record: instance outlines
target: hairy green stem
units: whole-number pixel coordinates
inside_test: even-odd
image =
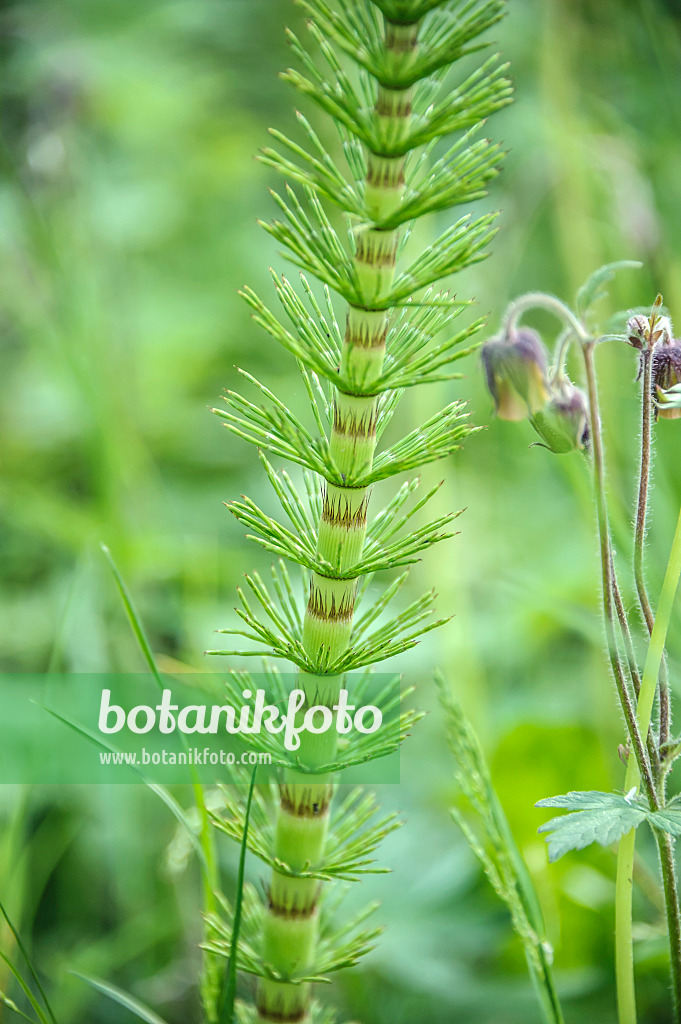
[[[625,649],[626,656],[635,696],[638,701],[641,683],[640,675],[636,659],[630,627],[617,579],[613,556],[611,551],[611,562],[610,569],[615,607]],[[653,735],[649,733],[649,740]]]
[[[589,336],[583,325],[566,304],[556,297],[542,293],[527,293],[509,305],[502,321],[502,329],[506,332],[514,332],[523,313],[534,308],[544,308],[562,320],[567,326],[561,334],[556,348],[554,380],[560,375],[570,342],[576,337],[581,343],[587,368],[591,426],[594,448],[594,470],[596,481],[596,498],[598,509],[599,530],[602,522],[606,533],[600,535],[603,572],[604,606],[609,655],[630,737],[635,729],[635,719],[632,700],[625,683],[614,634],[612,605],[613,601],[623,639],[630,676],[636,699],[640,688],[640,679],[629,625],[617,580],[607,524],[607,511],[605,502],[603,453],[592,352],[594,342]],[[650,760],[656,778],[660,767],[660,758],[651,732],[646,743]]]
[[[567,324],[583,344],[587,342],[589,337],[584,327],[568,306],[556,297],[539,292],[531,292],[520,297],[509,305],[502,321],[502,329],[506,332],[514,331],[522,314],[530,309],[541,308],[553,313]]]
[[[644,557],[649,483],[652,451],[652,394],[651,390],[652,350],[650,346],[642,351],[643,364],[641,408],[641,446],[639,483],[635,527],[634,550],[634,572],[637,592],[643,616],[649,635],[653,634],[654,616],[647,591],[644,570]],[[659,689],[660,697],[660,719],[659,728],[660,746],[668,741],[670,724],[670,702],[665,658],[663,653],[660,669]]]
[[[607,522],[602,444],[593,358],[593,342],[583,346],[590,406],[597,508],[603,572],[603,601],[610,658],[621,699],[621,663],[616,649],[612,624],[612,598],[614,600],[631,672],[638,698],[634,730],[629,726],[630,704],[622,701],[636,757],[629,759],[625,780],[625,790],[629,792],[643,782],[651,807],[656,809],[663,805],[665,794],[657,792],[639,740],[647,736],[649,757],[656,775],[659,771],[659,754],[651,743],[651,723],[655,694],[664,656],[664,647],[673,600],[681,570],[681,514],[665,579],[657,617],[652,616],[651,637],[642,679],[636,686],[637,674],[630,631],[615,576]],[[632,925],[633,874],[636,832],[633,828],[619,843],[616,885],[616,964],[619,1023],[636,1024],[636,1012]],[[673,838],[667,833],[656,830],[662,873],[671,952],[671,962],[676,1022],[681,1021],[681,918],[679,913],[678,892],[673,853]],[[650,357],[644,363],[644,406],[648,404],[648,418],[644,414],[641,476],[636,531],[637,588],[641,579],[646,602],[647,596],[642,576],[642,555],[645,536],[645,517],[650,460]]]
[[[624,675],[614,630],[612,553],[607,513],[603,448],[593,351],[596,342],[590,340],[583,347],[589,403],[590,427],[593,452],[594,481],[602,577],[602,599],[605,630],[608,654],[636,763],[652,806],[657,807],[658,801],[652,773]]]
[[[675,1020],[675,1024],[681,1021],[681,915],[679,909],[679,896],[674,855],[675,840],[669,833],[657,829],[656,834],[662,874],[670,950],[670,962]]]
[[[635,756],[629,758],[628,773],[636,770],[637,780],[644,779],[651,806],[658,806],[657,795],[630,697],[625,682],[614,633],[612,556],[607,513],[603,448],[594,360],[594,341],[588,341],[583,347],[583,352],[589,401],[590,426],[593,451],[594,480],[602,574],[602,596],[605,630],[610,662]],[[632,888],[635,830],[621,838],[618,850],[615,908],[616,917],[615,938],[616,981],[619,1024],[636,1024],[636,1011],[632,925]],[[642,731],[644,736],[648,731],[649,722]]]
[[[641,407],[642,411],[641,444],[639,483],[635,526],[634,569],[636,586],[639,600],[649,634],[653,634],[654,618],[648,595],[643,572],[643,566],[651,453],[651,405],[650,396],[652,361],[652,353],[650,347],[646,347],[642,353],[643,366]]]
[[[652,810],[665,806],[665,773],[660,754],[663,743],[669,742],[670,708],[664,648],[673,601],[681,571],[681,512],[656,617],[653,613],[644,579],[644,555],[651,456],[652,396],[651,390],[652,342],[643,351],[641,456],[634,545],[634,571],[638,598],[650,638],[642,679],[639,673],[629,623],[617,580],[608,523],[603,448],[594,360],[595,339],[589,337],[584,327],[568,307],[557,298],[541,293],[528,293],[509,305],[502,326],[505,333],[513,333],[524,311],[540,307],[557,315],[567,325],[557,345],[553,380],[559,379],[570,339],[577,337],[581,343],[587,380],[595,494],[602,575],[602,603],[608,654],[634,756],[628,759],[624,790],[633,792],[642,784]],[[636,829],[632,829],[619,841],[616,883],[616,981],[619,1024],[636,1024],[637,1019],[633,951],[632,903]],[[660,858],[669,935],[674,1002],[674,1022],[681,1024],[681,917],[674,857],[674,839],[667,831],[654,829]],[[626,682],[615,632],[616,613],[633,690],[633,699]],[[651,729],[653,707],[658,685],[660,697],[659,748]]]
[[[567,326],[561,333],[555,347],[553,372],[551,378],[551,383],[554,384],[561,380],[565,374],[564,367],[569,347],[575,336],[572,326]]]
[[[624,643],[628,668],[636,699],[640,689],[640,679],[629,625],[617,580],[607,522],[607,511],[605,499],[603,451],[593,359],[594,341],[569,307],[556,297],[544,293],[534,292],[525,294],[510,304],[502,321],[502,330],[507,333],[515,331],[522,315],[530,309],[542,308],[554,314],[567,325],[560,337],[556,348],[554,380],[560,375],[570,342],[575,338],[580,340],[585,359],[591,421],[590,425],[594,449],[594,473],[603,577],[603,593],[605,625],[609,656],[629,734],[632,742],[636,732],[634,706],[625,681],[614,632],[613,601]],[[650,729],[645,741],[653,771],[651,779],[657,778],[660,770],[660,758]]]
[[[640,729],[647,730],[650,724],[661,664],[674,601],[681,573],[681,516],[680,512],[645,662],[637,713],[637,722]],[[681,920],[673,852],[673,838],[667,834],[656,831],[660,854],[671,955],[671,968],[674,997],[675,1021],[681,1021]],[[632,761],[628,766],[624,784],[628,789],[638,785],[639,777],[636,764]]]
[[[636,700],[640,695],[641,680],[635,653],[631,631],[617,578],[613,557],[611,551],[611,575],[615,607],[625,649],[626,658]],[[646,739],[646,744],[655,781],[659,783],[662,771],[660,756],[652,729],[649,727]]]

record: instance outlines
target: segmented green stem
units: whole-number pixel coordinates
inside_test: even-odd
[[[365,392],[383,370],[389,311],[371,308],[380,304],[393,281],[399,232],[374,227],[400,204],[404,188],[404,157],[394,158],[369,153],[365,197],[373,221],[356,235],[355,265],[365,305],[348,309],[341,364],[347,379],[361,381]],[[311,965],[318,938],[318,910],[322,884],[314,879],[290,877],[273,869],[264,926],[264,960],[282,977],[302,975]],[[326,840],[332,795],[332,780],[327,776],[288,772],[281,788],[274,854],[296,872],[320,861]],[[303,627],[303,643],[312,661],[336,660],[349,646],[357,591],[357,578],[344,579],[313,573]],[[369,489],[322,482],[322,511],[316,550],[321,558],[347,572],[360,559],[365,541]],[[372,468],[379,410],[379,396],[356,395],[335,390],[331,434],[331,454],[343,477]],[[262,979],[258,989],[257,1006],[260,1022],[303,1022],[309,1017],[310,985]],[[411,91],[379,89],[374,116],[391,121],[392,132],[406,131],[411,111]],[[323,705],[332,708],[338,699],[343,677],[300,674],[299,684],[306,694],[306,706]],[[335,760],[335,733],[331,730],[318,735],[302,733],[299,756],[306,765],[322,765]],[[386,23],[385,47],[397,62],[415,50],[419,25],[400,26]]]

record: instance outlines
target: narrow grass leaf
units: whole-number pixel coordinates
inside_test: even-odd
[[[220,1007],[219,1024],[234,1024],[235,1016],[235,1007],[238,945],[242,914],[245,866],[245,862],[248,843],[248,830],[257,770],[255,765],[252,773],[245,811],[237,879],[237,887],[230,950],[222,1001]]]
[[[0,959],[4,962],[19,985],[34,1011],[40,1023],[41,1024],[48,1024],[49,1020],[24,978],[19,970],[5,954],[0,951]]]
[[[198,856],[202,871],[207,873],[208,867],[204,851],[194,829],[185,814],[181,806],[164,786],[152,781],[136,765],[129,765],[130,769],[138,776],[147,788],[161,799],[182,826],[186,829],[194,850]],[[79,723],[44,705],[40,705],[45,711],[94,744],[104,750],[114,753],[120,753],[117,749],[105,741],[98,735]]]
[[[37,988],[41,996],[52,1024],[56,1024],[56,1020],[49,1001],[25,946],[18,932],[8,914],[2,901],[0,901],[0,910],[13,935],[19,949],[22,954]]]
[[[0,991],[0,1003],[19,1015],[25,1020],[29,1021],[30,1024],[34,1024],[33,1018],[29,1016],[20,1009],[13,1000]]]
[[[113,574],[134,633],[150,670],[160,686],[163,690],[164,684],[158,668],[140,617],[136,610],[131,596],[108,547],[103,542],[100,546],[103,554]]]
[[[165,1020],[144,1004],[128,993],[109,983],[97,978],[76,972],[71,972],[77,977],[112,1000],[130,1011],[139,1019],[149,1024],[168,1024]]]

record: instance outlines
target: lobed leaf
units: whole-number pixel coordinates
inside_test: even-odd
[[[628,796],[596,791],[572,792],[565,795],[540,800],[535,806],[564,808],[572,812],[553,819],[538,828],[539,833],[546,833],[550,860],[555,861],[569,851],[582,849],[595,842],[605,846],[615,842],[646,819],[647,809]]]

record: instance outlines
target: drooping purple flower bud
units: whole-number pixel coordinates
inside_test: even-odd
[[[529,328],[519,328],[501,337],[491,339],[482,347],[481,356],[489,390],[494,400],[496,413],[502,419],[514,421],[522,420],[542,409],[549,399],[546,352],[539,335]]]
[[[584,449],[588,447],[589,438],[588,409],[586,397],[583,391],[564,379],[554,387],[549,401],[545,408],[539,411],[531,417],[530,422],[548,449],[556,454],[565,454]]]

